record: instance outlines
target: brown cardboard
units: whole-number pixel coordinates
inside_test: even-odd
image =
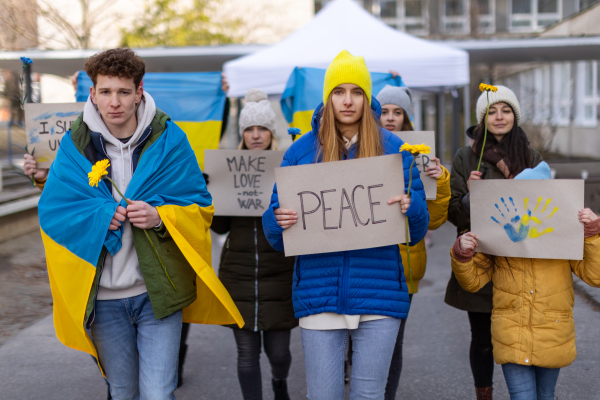
[[[78,103],[27,103],[24,105],[25,115],[25,123],[28,151],[33,153],[34,158],[37,162],[38,168],[50,168],[58,150],[60,142],[73,123],[83,111],[85,103],[82,102]]]
[[[420,144],[424,144],[431,147],[431,152],[428,154],[424,154],[417,156],[415,163],[420,173],[420,177],[423,183],[427,200],[435,200],[437,195],[437,179],[426,175],[425,176],[424,169],[431,165],[432,166],[435,164],[429,160],[436,156],[435,139],[435,132],[431,131],[397,131],[393,133],[399,137],[406,143],[413,145]]]
[[[268,207],[275,182],[275,168],[280,166],[285,151],[231,150],[205,150],[204,157],[205,172],[209,175],[208,189],[212,196],[215,209],[215,215],[226,216],[261,216]]]
[[[387,201],[391,198],[405,193],[402,154],[280,168],[275,170],[280,207],[296,211],[298,215],[298,222],[283,232],[284,245],[286,256],[321,253],[378,247],[406,242],[405,225],[405,216],[401,212],[399,202],[388,206]]]
[[[492,180],[471,181],[470,207],[471,223],[471,231],[479,236],[479,243],[476,251],[499,256],[533,258],[583,260],[584,225],[578,221],[578,211],[584,207],[584,180],[510,180],[499,179]],[[510,240],[507,229],[511,232],[519,232],[522,225],[526,226],[523,231],[530,235],[534,228],[540,237],[524,237],[513,234]],[[527,210],[532,211],[528,222],[522,217],[529,214]],[[527,198],[527,207],[524,206]]]

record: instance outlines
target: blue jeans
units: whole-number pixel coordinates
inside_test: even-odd
[[[554,400],[555,389],[560,370],[560,368],[553,369],[533,366],[527,366],[509,363],[502,365],[503,372],[510,396],[511,400]]]
[[[352,343],[353,349],[350,400],[368,399],[373,400],[383,400],[392,356],[401,321],[392,317],[360,323],[358,329],[352,330],[343,329],[335,330],[317,330],[301,329],[307,384],[307,397],[312,400],[343,400],[345,395],[344,368],[344,362],[349,333],[352,337]]]
[[[110,388],[111,395],[114,400],[170,400],[175,399],[174,393],[177,383],[178,356],[182,321],[182,312],[178,311],[163,319],[156,319],[147,293],[126,299],[96,301],[96,316],[91,328],[93,339],[98,352],[100,362],[105,372]]]

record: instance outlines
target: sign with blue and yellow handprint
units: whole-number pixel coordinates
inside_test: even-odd
[[[578,211],[584,207],[584,184],[582,180],[514,180],[484,180],[471,182],[470,208],[471,214],[471,231],[479,235],[479,244],[477,251],[500,256],[557,259],[583,259],[583,225],[578,220]]]

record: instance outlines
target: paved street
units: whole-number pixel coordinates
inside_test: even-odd
[[[474,399],[474,391],[468,361],[470,331],[466,313],[454,309],[442,303],[450,271],[448,252],[455,236],[453,227],[447,223],[433,235],[434,246],[429,250],[428,270],[420,291],[414,298],[406,330],[403,373],[397,398],[402,400],[461,399]],[[0,348],[0,400],[24,399],[79,399],[100,400],[106,398],[106,386],[90,357],[82,353],[65,348],[56,339],[52,325],[52,317],[48,316],[9,339]],[[184,377],[184,386],[176,392],[177,399],[204,399],[208,400],[241,399],[236,373],[236,352],[232,333],[225,327],[193,325],[190,333],[188,357]],[[572,400],[600,399],[600,314],[580,296],[576,295],[575,317],[579,355],[574,364],[561,371],[556,393],[559,400]],[[298,400],[305,398],[305,379],[299,329],[294,329],[292,337],[293,362],[289,383],[291,399]],[[509,399],[500,367],[495,368],[495,399]],[[263,380],[265,399],[272,400],[268,366],[263,356]],[[214,259],[218,259],[218,243],[215,239]]]

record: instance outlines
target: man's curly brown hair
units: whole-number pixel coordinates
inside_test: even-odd
[[[87,59],[84,68],[86,72],[91,79],[95,87],[97,83],[97,75],[103,75],[128,79],[133,78],[137,90],[145,73],[145,64],[144,60],[130,49],[126,48],[118,48],[104,51],[94,55]]]

